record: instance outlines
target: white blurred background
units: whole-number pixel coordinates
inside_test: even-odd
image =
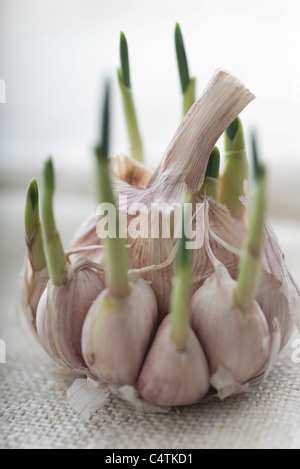
[[[187,52],[191,76],[197,76],[197,96],[201,92],[217,67],[225,68],[240,78],[257,97],[242,114],[246,135],[253,126],[258,129],[261,154],[269,169],[270,217],[276,222],[277,233],[288,252],[287,258],[295,272],[299,264],[297,256],[300,234],[300,0],[44,0],[0,0],[0,78],[6,82],[6,104],[0,104],[1,262],[2,287],[7,296],[13,290],[17,273],[22,263],[25,250],[23,236],[23,212],[26,189],[31,177],[40,178],[42,163],[49,154],[53,155],[57,176],[56,211],[58,224],[66,243],[80,221],[94,209],[94,161],[92,149],[97,139],[103,80],[110,76],[113,86],[113,133],[110,154],[128,153],[128,145],[115,70],[119,65],[119,33],[124,30],[128,40],[133,90],[149,166],[155,166],[163,154],[181,119],[181,99],[174,44],[174,29],[176,21],[180,23]]]
[[[156,165],[181,120],[181,101],[174,46],[174,28],[176,21],[180,23],[186,47],[191,75],[197,76],[198,96],[216,68],[221,67],[230,71],[241,79],[258,98],[242,114],[245,129],[255,126],[259,129],[261,152],[269,165],[300,165],[300,4],[299,0],[49,0],[0,0],[0,77],[6,81],[7,103],[0,107],[0,139],[1,171],[39,171],[42,162],[49,153],[53,154],[57,167],[91,171],[93,160],[91,149],[97,138],[98,118],[103,78],[110,77],[114,87],[113,132],[111,154],[129,153],[119,93],[116,81],[116,68],[119,64],[119,33],[123,29],[128,39],[132,82],[140,124],[150,165]]]

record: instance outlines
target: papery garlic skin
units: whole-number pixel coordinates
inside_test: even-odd
[[[26,254],[24,265],[19,277],[18,287],[19,295],[19,303],[22,315],[26,317],[26,321],[31,327],[34,332],[36,332],[36,316],[38,303],[45,289],[49,279],[49,275],[47,267],[46,267],[39,271],[34,272],[28,257]]]
[[[74,262],[77,258],[84,257],[93,261],[94,262],[101,263],[103,260],[103,250],[101,247],[101,241],[97,235],[96,227],[99,217],[96,215],[92,215],[81,224],[74,234],[71,241],[70,246],[70,251],[76,251],[75,253],[70,255],[69,258],[71,262]],[[95,249],[90,249],[91,246],[95,246]]]
[[[109,162],[112,170],[115,173],[116,177],[130,185],[135,187],[146,188],[150,181],[153,174],[152,171],[143,164],[136,160],[132,158],[125,155],[119,155],[113,158],[110,158]]]
[[[261,259],[262,271],[256,299],[266,317],[270,331],[274,320],[278,321],[279,329],[280,327],[281,342],[280,351],[287,344],[295,328],[300,329],[300,291],[288,269],[285,261],[285,257],[275,233],[269,222],[265,222],[265,227],[264,242]],[[250,203],[246,197],[242,197],[242,201],[249,211]]]
[[[128,251],[130,268],[138,269],[150,266],[158,266],[168,260],[174,250],[176,241],[173,237],[174,226],[170,226],[171,237],[161,237],[151,238],[151,216],[139,214],[139,221],[141,237],[131,237],[130,224],[135,217],[127,214],[128,228]],[[209,218],[211,227],[214,233],[237,250],[241,249],[246,230],[244,224],[232,218],[226,207],[213,200],[209,200]],[[141,275],[150,282],[156,296],[158,305],[159,323],[170,312],[170,297],[173,272],[173,261],[162,269],[153,269]],[[203,248],[191,250],[191,257],[193,277],[195,281],[193,286],[194,292],[200,287],[205,279],[214,272],[206,250]],[[81,246],[100,245],[101,241],[97,235],[96,228],[98,217],[94,216],[87,220],[74,237],[71,245],[74,250]],[[227,268],[231,275],[235,278],[238,270],[239,256],[229,251],[222,245],[212,239],[211,245],[213,252]],[[103,249],[96,249],[92,251],[83,251],[77,255],[83,255],[97,262],[103,263]],[[205,200],[203,196],[196,194],[193,199],[194,204],[203,204]],[[163,223],[170,224],[171,215],[165,212],[162,216]],[[203,232],[204,228],[203,223],[197,226],[194,220],[192,229]],[[180,192],[177,203],[182,199],[182,192]],[[121,217],[125,214],[121,212]],[[170,207],[172,212],[172,203]]]
[[[70,250],[79,251],[69,256],[72,261],[79,257],[83,256],[96,262],[102,263],[103,259],[103,249],[99,248],[95,248],[94,250],[84,250],[84,247],[95,246],[101,246],[101,241],[97,235],[96,226],[99,218],[97,215],[93,215],[83,222],[74,235],[70,244]],[[109,161],[111,170],[116,179],[136,187],[145,188],[148,184],[152,176],[152,171],[139,162],[125,155],[119,155],[116,157],[110,158]]]
[[[268,358],[267,342],[270,337],[270,333],[266,319],[258,303],[254,301],[246,311],[242,311],[235,306],[234,294],[236,286],[236,282],[232,280],[225,268],[220,277],[220,271],[206,280],[203,285],[193,296],[191,302],[192,326],[202,345],[208,360],[211,375],[217,372],[219,367],[224,368],[231,373],[237,383],[244,384],[260,370]]]
[[[66,368],[81,370],[86,370],[86,365],[82,355],[81,346],[81,338],[83,323],[91,304],[104,288],[104,284],[98,272],[89,267],[82,258],[68,268],[68,280],[66,284],[59,286],[54,285],[50,280],[39,302],[37,312],[37,330],[41,343],[48,354],[58,363]]]
[[[257,299],[265,314],[270,326],[275,318],[279,321],[281,336],[281,350],[290,338],[294,327],[300,328],[300,291],[289,271],[285,262],[285,258],[273,229],[268,222],[266,223],[264,247],[262,253],[262,274]]]
[[[138,390],[144,399],[152,404],[160,406],[167,406],[186,405],[195,403],[201,400],[208,391],[210,386],[208,365],[202,348],[194,332],[189,328],[185,349],[179,351],[171,337],[171,316],[167,315],[160,326],[150,350],[147,356],[138,381]]]
[[[277,320],[280,327],[281,341],[281,349],[286,345],[290,338],[295,327],[290,311],[291,310],[289,302],[281,283],[277,278],[265,271],[263,271],[261,277],[258,294],[256,299],[262,310],[267,320],[270,329],[275,318]]]
[[[149,284],[142,279],[129,283],[129,294],[119,299],[110,297],[107,289],[101,293],[91,307],[85,320],[82,335],[82,346],[83,356],[91,374],[97,378],[115,384],[135,384],[137,380],[145,355],[154,334],[157,322],[157,304],[155,296]]]
[[[121,196],[125,197],[129,206],[134,203],[143,203],[150,211],[150,207],[153,202],[165,202],[170,205],[181,202],[183,195],[182,186],[194,194],[198,192],[203,184],[205,173],[211,152],[216,142],[233,119],[255,98],[237,78],[222,70],[217,70],[208,84],[200,99],[196,101],[177,130],[165,153],[164,157],[145,188],[134,186],[117,178],[114,179],[116,200]],[[162,264],[169,258],[174,246],[174,240],[171,235],[170,239],[131,238],[129,233],[128,239],[130,268],[137,268]],[[159,315],[160,321],[169,311],[169,301],[173,269],[171,265],[160,272],[154,271],[146,274],[145,278],[151,282],[158,301]],[[199,277],[200,281],[195,287],[199,286],[207,275],[206,268],[208,260],[204,249],[194,251],[192,262],[193,275]],[[88,225],[86,231],[82,230],[74,240],[77,247],[82,241],[85,245],[97,243],[96,232],[97,216]],[[242,223],[237,227],[237,221],[228,216],[230,226],[221,220],[218,235],[230,243],[231,233],[243,231]],[[233,273],[237,270],[237,256],[225,250],[222,246],[218,246],[218,251],[223,251],[223,259],[228,258],[228,270],[233,264]],[[238,249],[243,240],[237,235],[233,235],[234,240],[232,244],[236,246],[235,239],[238,238]],[[127,179],[131,171],[125,171]],[[150,222],[150,217],[145,223],[147,227]],[[121,213],[124,207],[118,207]],[[129,215],[128,224],[132,221]],[[91,227],[94,221],[94,229]]]

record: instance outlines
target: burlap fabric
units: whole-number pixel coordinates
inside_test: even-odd
[[[144,448],[178,449],[205,448],[300,448],[300,364],[293,363],[291,356],[294,351],[290,343],[286,348],[272,373],[264,384],[245,395],[241,395],[229,398],[225,401],[213,400],[197,405],[180,408],[178,413],[174,410],[167,414],[140,414],[128,405],[111,396],[108,405],[96,413],[89,422],[82,422],[71,409],[66,398],[66,392],[75,377],[63,373],[48,357],[39,344],[13,320],[14,284],[18,270],[22,263],[23,238],[11,256],[11,238],[7,236],[2,239],[2,280],[1,295],[2,303],[0,319],[4,325],[0,330],[0,338],[5,340],[7,347],[7,364],[0,364],[0,408],[1,448]],[[298,238],[299,231],[280,225],[281,234],[287,248],[286,254],[292,265],[292,269],[298,283],[300,279]],[[22,205],[18,201],[13,217],[22,223]],[[20,227],[14,220],[8,219],[4,229],[6,236],[13,227]],[[9,200],[13,209],[13,201]]]
[[[6,366],[1,365],[1,381],[0,385],[1,399],[0,422],[2,448],[161,448],[169,449],[189,448],[300,448],[300,364],[293,364],[291,360],[292,347],[288,346],[269,379],[262,385],[248,394],[232,397],[224,401],[214,400],[198,405],[180,408],[178,414],[175,410],[167,414],[150,414],[144,415],[137,412],[128,404],[124,404],[116,398],[111,398],[107,406],[96,413],[89,422],[82,422],[69,407],[66,397],[66,391],[73,381],[73,377],[62,373],[46,355],[36,342],[22,339],[20,332],[12,331],[10,338],[16,345],[9,355]]]

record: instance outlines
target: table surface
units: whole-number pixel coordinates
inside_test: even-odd
[[[0,417],[1,437],[0,448],[108,448],[112,449],[133,448],[189,449],[194,448],[300,448],[300,365],[292,362],[293,344],[289,343],[281,355],[275,368],[265,383],[246,394],[231,397],[224,401],[212,400],[196,405],[180,408],[179,412],[172,411],[167,414],[142,414],[112,396],[107,405],[96,413],[89,422],[82,422],[67,403],[66,392],[75,377],[61,371],[44,352],[37,340],[21,327],[15,313],[17,277],[24,257],[23,218],[24,191],[1,191],[0,205],[1,225],[1,288],[0,339],[5,341],[7,349],[7,363],[0,365]],[[81,220],[95,208],[91,196],[73,196],[63,198],[63,203],[57,203],[57,221],[66,243]],[[288,265],[296,280],[300,284],[300,229],[299,224],[287,220],[283,221],[276,219],[273,225],[285,252]]]

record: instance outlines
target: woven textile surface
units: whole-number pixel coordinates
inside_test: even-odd
[[[22,241],[12,256],[9,244],[13,241],[5,236],[13,227],[20,228],[12,217],[2,233],[2,261],[7,267],[5,273],[2,265],[2,281],[1,292],[2,298],[0,338],[5,340],[7,347],[6,364],[0,364],[0,448],[129,448],[167,448],[171,449],[212,448],[300,448],[300,364],[292,362],[292,342],[285,348],[275,368],[264,384],[246,394],[232,397],[222,402],[216,399],[196,405],[173,410],[167,414],[142,414],[112,396],[107,405],[96,413],[89,422],[83,422],[74,413],[67,402],[66,393],[75,377],[65,373],[51,361],[39,344],[14,318],[15,280],[24,253]],[[280,229],[282,239],[287,247],[287,257],[292,261],[292,270],[298,282],[300,278],[298,237],[299,227],[294,236],[291,230],[283,225]],[[14,216],[22,221],[22,204],[16,198]],[[0,214],[5,215],[5,196]],[[14,207],[14,201],[12,197],[10,207]]]
[[[181,408],[179,414],[172,410],[169,414],[140,414],[116,398],[112,398],[107,406],[96,413],[88,423],[80,421],[70,408],[66,399],[66,391],[75,377],[65,375],[56,368],[36,343],[20,340],[20,334],[15,334],[14,339],[20,341],[1,373],[1,408],[0,413],[1,447],[10,448],[175,448],[300,448],[300,365],[291,363],[291,349],[287,348],[267,382],[246,395],[232,397],[223,402],[215,400],[199,405]]]

